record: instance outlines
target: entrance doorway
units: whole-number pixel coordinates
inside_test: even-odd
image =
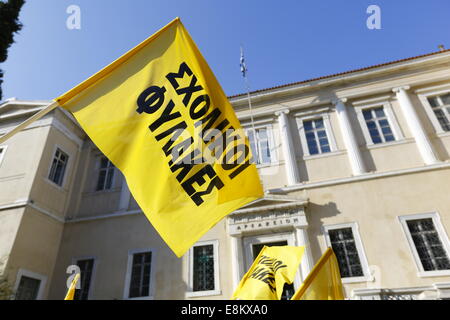
[[[283,246],[288,245],[288,243],[285,239],[285,241],[280,241],[264,243],[257,243],[252,245],[252,248],[253,260],[255,260],[260,252],[264,246],[272,247],[273,246]],[[287,282],[284,286],[283,291],[281,298],[281,300],[288,300],[293,296],[295,292],[294,285],[292,284],[287,284]]]

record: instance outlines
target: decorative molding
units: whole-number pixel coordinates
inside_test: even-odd
[[[301,111],[293,112],[292,115],[297,118],[298,117],[304,118],[309,117],[313,117],[319,114],[327,114],[333,109],[330,107],[326,107],[322,108],[318,108],[313,110],[304,111]]]
[[[280,194],[286,194],[292,192],[301,190],[305,190],[313,188],[324,187],[332,186],[341,184],[352,183],[362,181],[403,175],[406,174],[418,173],[436,170],[446,169],[450,169],[450,163],[446,162],[432,165],[427,165],[423,167],[411,168],[378,173],[367,173],[359,176],[355,176],[328,180],[308,183],[304,183],[294,186],[285,187],[267,190],[266,192],[273,195]]]
[[[403,85],[405,86],[401,86],[393,88],[392,90],[394,93],[398,93],[402,91],[406,91],[410,90],[411,87],[408,85]]]
[[[67,129],[67,127],[60,121],[55,117],[54,118],[53,116],[51,125],[58,130],[70,140],[76,144],[79,150],[81,150],[83,144],[83,140],[74,134],[74,133]]]
[[[30,201],[27,205],[32,208],[41,213],[59,222],[64,224],[65,223],[65,219],[40,207],[36,205]]]
[[[286,173],[287,180],[290,185],[294,185],[300,182],[300,176],[297,164],[297,161],[295,153],[295,147],[290,126],[288,117],[289,109],[285,109],[274,113],[278,116],[280,135],[281,140],[281,145],[284,157]]]
[[[255,126],[255,128],[262,127],[266,126],[264,125],[269,125],[273,123],[275,120],[275,118],[272,110],[269,114],[271,115],[271,117],[263,119],[254,120],[253,123]],[[250,120],[250,116],[246,117],[240,117],[239,120],[241,122],[241,126],[246,128],[250,128],[252,125]]]
[[[450,53],[415,58],[386,65],[376,66],[369,69],[355,70],[350,73],[345,73],[309,81],[279,88],[275,88],[261,92],[251,93],[252,97],[254,101],[262,99],[267,96],[279,95],[277,96],[292,94],[305,91],[312,88],[317,90],[325,86],[337,85],[343,82],[356,81],[369,77],[396,71],[402,70],[406,67],[412,67],[440,63],[444,62],[449,59]],[[239,96],[230,99],[232,104],[246,103],[245,102],[247,98],[244,96]],[[421,80],[410,82],[409,85],[418,85],[432,82],[429,80]],[[373,90],[370,94],[374,94],[381,91],[391,90],[387,88]],[[442,77],[442,80],[448,80],[448,75]],[[431,81],[437,81],[441,79],[435,78]],[[360,96],[364,94],[359,94],[357,95],[353,95],[352,97]],[[364,95],[368,94],[367,90]]]
[[[356,107],[359,106],[369,106],[374,105],[388,101],[393,98],[392,94],[388,94],[390,95],[377,96],[379,97],[372,98],[356,99],[351,101],[351,104]]]
[[[279,117],[280,116],[283,114],[287,115],[291,112],[290,111],[287,107],[286,109],[280,110],[275,112],[274,114]]]
[[[142,210],[138,210],[122,211],[118,211],[106,214],[98,215],[90,217],[83,217],[71,219],[66,219],[66,223],[74,223],[91,221],[100,220],[119,217],[142,214]]]
[[[450,283],[434,283],[433,285],[420,287],[396,288],[392,289],[384,288],[371,289],[363,288],[352,290],[351,296],[350,300],[427,300],[448,299],[450,296]]]
[[[348,100],[348,98],[347,97],[343,97],[341,98],[335,98],[331,100],[331,103],[335,106],[337,106],[339,104],[345,104]]]
[[[308,224],[306,218],[303,207],[298,208],[282,209],[272,210],[266,209],[262,212],[247,213],[235,214],[228,216],[229,235],[231,236],[242,235],[247,233],[262,232],[260,233],[268,232],[272,232],[276,229],[285,229],[306,228]]]
[[[345,103],[348,100],[344,99],[337,99],[334,100],[336,112],[338,118],[339,124],[344,142],[346,148],[349,161],[354,175],[359,175],[364,174],[367,170],[357,142],[355,133],[354,133]]]
[[[404,86],[402,87],[394,88],[393,91],[395,92],[402,111],[407,122],[411,132],[415,140],[419,151],[425,164],[434,164],[440,162],[438,158],[437,154],[429,138],[413,105],[407,92],[409,90],[409,86]]]

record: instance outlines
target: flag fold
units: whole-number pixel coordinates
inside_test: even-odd
[[[65,109],[70,111],[93,142],[124,175],[132,195],[146,216],[168,246],[180,257],[207,231],[228,214],[246,204],[263,196],[263,191],[255,164],[251,163],[252,158],[248,140],[224,92],[181,21],[177,18],[155,34],[97,73],[56,100]]]
[[[297,291],[291,299],[292,300],[344,300],[344,293],[337,259],[332,249],[328,248],[321,258],[314,267],[304,281],[301,287]]]
[[[293,283],[294,279],[302,258],[304,251],[304,247],[284,246],[274,246],[272,247],[264,246],[248,271],[241,280],[231,299],[250,300],[280,300],[283,292],[284,285]]]

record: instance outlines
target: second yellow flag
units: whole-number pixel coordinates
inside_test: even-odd
[[[284,246],[276,246],[270,247],[264,246],[248,271],[241,280],[231,299],[250,300],[280,300],[283,292],[284,285],[293,283],[297,271],[304,252],[304,247]]]

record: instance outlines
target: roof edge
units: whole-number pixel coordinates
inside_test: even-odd
[[[299,85],[325,79],[329,79],[340,76],[355,73],[362,71],[370,70],[380,68],[386,66],[418,59],[450,52],[450,49],[446,49],[430,53],[392,61],[374,65],[366,67],[359,68],[334,74],[323,76],[313,78],[296,82],[289,83],[272,87],[251,91],[250,95],[268,91],[276,89],[287,88],[287,87]],[[228,96],[229,100],[245,96],[248,93],[242,93],[234,95]]]

